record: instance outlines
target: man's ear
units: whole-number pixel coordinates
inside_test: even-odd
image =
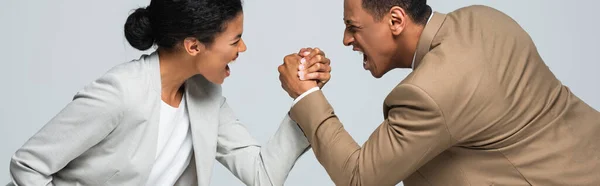
[[[206,46],[195,38],[191,37],[187,37],[189,38],[184,39],[183,44],[184,49],[188,54],[192,56],[196,56],[201,53],[206,49]]]
[[[405,28],[406,28],[407,22],[409,18],[404,9],[398,6],[395,6],[390,9],[389,14],[389,20],[387,20],[393,35],[400,35]]]

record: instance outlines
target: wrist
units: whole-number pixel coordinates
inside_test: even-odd
[[[301,86],[299,89],[299,91],[297,91],[293,98],[296,99],[301,95],[314,88],[318,88],[318,87],[315,82],[315,84],[314,85],[308,86]]]
[[[295,98],[293,98],[294,100],[292,106],[293,106],[298,102],[304,97],[312,93],[313,92],[320,90],[321,89],[317,86],[316,86],[312,88],[307,91],[306,91],[299,96]]]

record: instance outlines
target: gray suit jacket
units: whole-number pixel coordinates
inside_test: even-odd
[[[76,94],[73,100],[15,153],[10,164],[10,171],[13,184],[30,186],[39,185],[144,185],[155,160],[161,97],[161,84],[158,53],[144,55],[139,59],[117,66]],[[247,185],[282,185],[295,162],[309,147],[308,141],[298,126],[286,115],[275,135],[262,148],[236,118],[222,95],[220,86],[211,83],[199,75],[186,81],[185,88],[193,141],[194,158],[176,185],[209,185],[213,163],[215,158],[243,182]]]

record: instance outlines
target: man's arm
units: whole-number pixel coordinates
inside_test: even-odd
[[[303,130],[309,141],[318,160],[324,167],[336,185],[394,185],[405,179],[420,167],[455,143],[448,130],[442,113],[433,100],[424,91],[413,85],[400,85],[392,91],[385,103],[389,110],[386,114],[385,120],[372,134],[361,148],[347,132],[337,117],[321,91],[314,92],[301,99],[293,107],[290,112],[292,119],[296,121]]]

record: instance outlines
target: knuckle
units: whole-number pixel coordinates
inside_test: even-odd
[[[325,77],[324,73],[319,73],[318,75],[318,79],[326,79],[326,75]]]
[[[294,54],[289,54],[285,56],[284,59],[284,60],[288,60],[293,58],[294,56]]]

